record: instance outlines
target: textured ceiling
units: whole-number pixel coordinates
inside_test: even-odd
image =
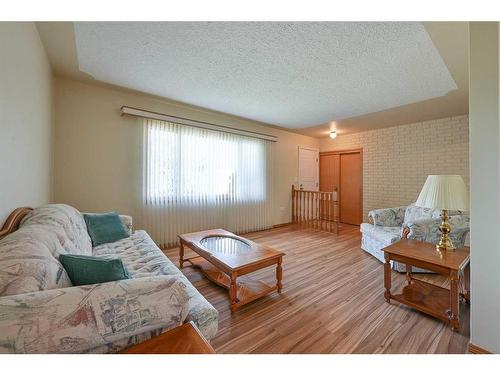
[[[94,22],[88,23],[75,23],[75,36],[79,70],[101,81],[276,125],[294,128],[306,128],[443,96],[458,88],[422,23],[351,23],[331,22],[311,23],[207,22],[121,23]]]

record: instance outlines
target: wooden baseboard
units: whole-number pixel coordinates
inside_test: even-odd
[[[274,225],[273,224],[272,228],[278,228],[288,226],[294,224],[291,222],[287,222],[289,223],[285,223]]]
[[[469,343],[469,352],[473,354],[492,354],[491,352],[487,351],[487,350],[480,347],[471,343]]]

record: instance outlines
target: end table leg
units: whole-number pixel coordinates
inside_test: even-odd
[[[412,281],[412,265],[406,264],[406,276],[407,284],[410,285],[411,285]]]
[[[277,265],[276,272],[277,285],[277,289],[278,293],[281,293],[282,289],[282,258],[279,258]]]
[[[180,241],[179,252],[179,264],[181,269],[183,268],[184,260],[184,245],[182,240]]]
[[[391,284],[391,269],[390,260],[388,256],[386,254],[385,258],[384,269],[384,285],[385,289],[384,296],[387,302],[390,303],[391,293],[390,294]]]
[[[458,282],[458,273],[454,270],[450,275],[450,311],[449,313],[451,326],[454,331],[458,331],[459,327],[459,305]]]
[[[234,312],[236,308],[237,298],[237,288],[236,277],[235,275],[231,275],[231,279],[229,291],[230,301],[231,307],[231,311]]]
[[[468,304],[469,302],[470,304],[470,263],[465,267],[464,272],[464,298]]]

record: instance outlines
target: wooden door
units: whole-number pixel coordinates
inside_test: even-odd
[[[350,224],[360,225],[362,218],[362,157],[360,152],[355,152],[351,153],[344,153],[340,154],[340,181],[339,196],[340,218],[340,222]]]
[[[299,189],[301,190],[318,191],[319,187],[319,151],[314,149],[303,148],[299,148],[299,153],[298,157],[299,161],[298,166],[298,181]]]
[[[319,181],[320,187],[320,191],[331,192],[339,188],[339,182],[340,174],[339,176],[340,166],[340,154],[324,154],[320,156],[320,176]]]

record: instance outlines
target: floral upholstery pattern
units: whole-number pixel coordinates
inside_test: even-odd
[[[94,248],[93,253],[94,256],[105,258],[120,258],[129,273],[134,278],[139,278],[154,275],[167,275],[174,276],[185,283],[189,301],[188,302],[189,306],[187,320],[193,321],[208,340],[212,339],[217,332],[218,326],[218,312],[191,284],[178,268],[170,261],[156,245],[145,231],[139,230],[133,233],[130,237],[111,243],[103,244]]]
[[[382,209],[370,211],[368,217],[373,224],[365,223],[361,224],[360,229],[362,235],[361,244],[361,248],[375,257],[382,262],[384,262],[384,253],[383,249],[391,244],[400,240],[404,235],[405,227],[408,232],[406,238],[411,239],[415,239],[427,242],[438,243],[440,237],[439,226],[441,222],[440,215],[440,210],[422,208],[412,204],[406,207],[401,207]],[[456,247],[463,247],[469,231],[469,217],[457,211],[449,211],[450,221],[452,228],[450,235],[452,241]],[[392,268],[399,272],[406,272],[406,266],[397,262],[391,262]],[[421,268],[413,267],[413,272],[427,273],[432,272]]]
[[[42,225],[48,230],[57,232],[59,241],[66,252],[70,254],[79,255],[92,255],[92,244],[90,236],[88,234],[85,222],[80,212],[71,206],[63,204],[51,204],[36,208],[26,215],[19,227],[26,227],[35,224]]]
[[[32,225],[28,227],[24,227],[0,240],[0,296],[4,296],[68,287],[72,285],[66,272],[57,259],[59,253],[67,253],[58,240],[58,234],[62,236],[62,231],[51,232],[41,225]]]
[[[365,223],[361,223],[360,230],[364,235],[368,234],[373,240],[386,246],[398,241],[401,239],[401,227],[389,226],[385,227],[381,227]]]
[[[421,219],[440,218],[440,210],[434,209],[425,208],[417,206],[413,203],[406,208],[404,216],[404,224],[416,221],[417,220]]]
[[[438,219],[425,219],[417,220],[414,222],[406,223],[410,231],[407,237],[409,239],[413,239],[438,244],[442,233],[438,230],[441,223],[441,218]],[[449,221],[452,227],[452,231],[450,232],[449,236],[454,246],[458,248],[463,247],[468,233],[470,229],[470,220],[468,216],[464,215],[455,215],[450,217]]]
[[[120,215],[123,224],[132,235],[128,238],[93,248],[81,213],[71,206],[56,204],[36,208],[23,219],[19,229],[0,240],[0,352],[15,353],[98,353],[114,352],[152,337],[185,321],[193,321],[208,340],[214,338],[218,328],[218,312],[191,284],[175,265],[167,258],[144,231],[132,232],[132,217]],[[66,272],[58,260],[60,254],[65,253],[120,258],[131,275],[132,279],[93,285],[73,287]]]
[[[373,225],[366,223],[361,223],[360,229],[362,233],[361,248],[369,253],[382,262],[385,262],[383,249],[384,248],[400,240],[401,238],[401,227],[382,227]]]
[[[174,277],[150,277],[137,280],[124,280],[108,283],[74,287],[4,297],[0,297],[0,353],[85,353],[100,347],[106,347],[112,351],[117,351],[126,347],[130,337],[155,330],[166,330],[178,326],[185,320],[187,313],[187,301],[186,284]],[[116,345],[117,340],[122,345]]]
[[[400,206],[402,207],[388,208],[373,210],[368,213],[368,217],[371,224],[378,226],[391,227],[400,227],[403,223],[405,214],[406,206]]]

